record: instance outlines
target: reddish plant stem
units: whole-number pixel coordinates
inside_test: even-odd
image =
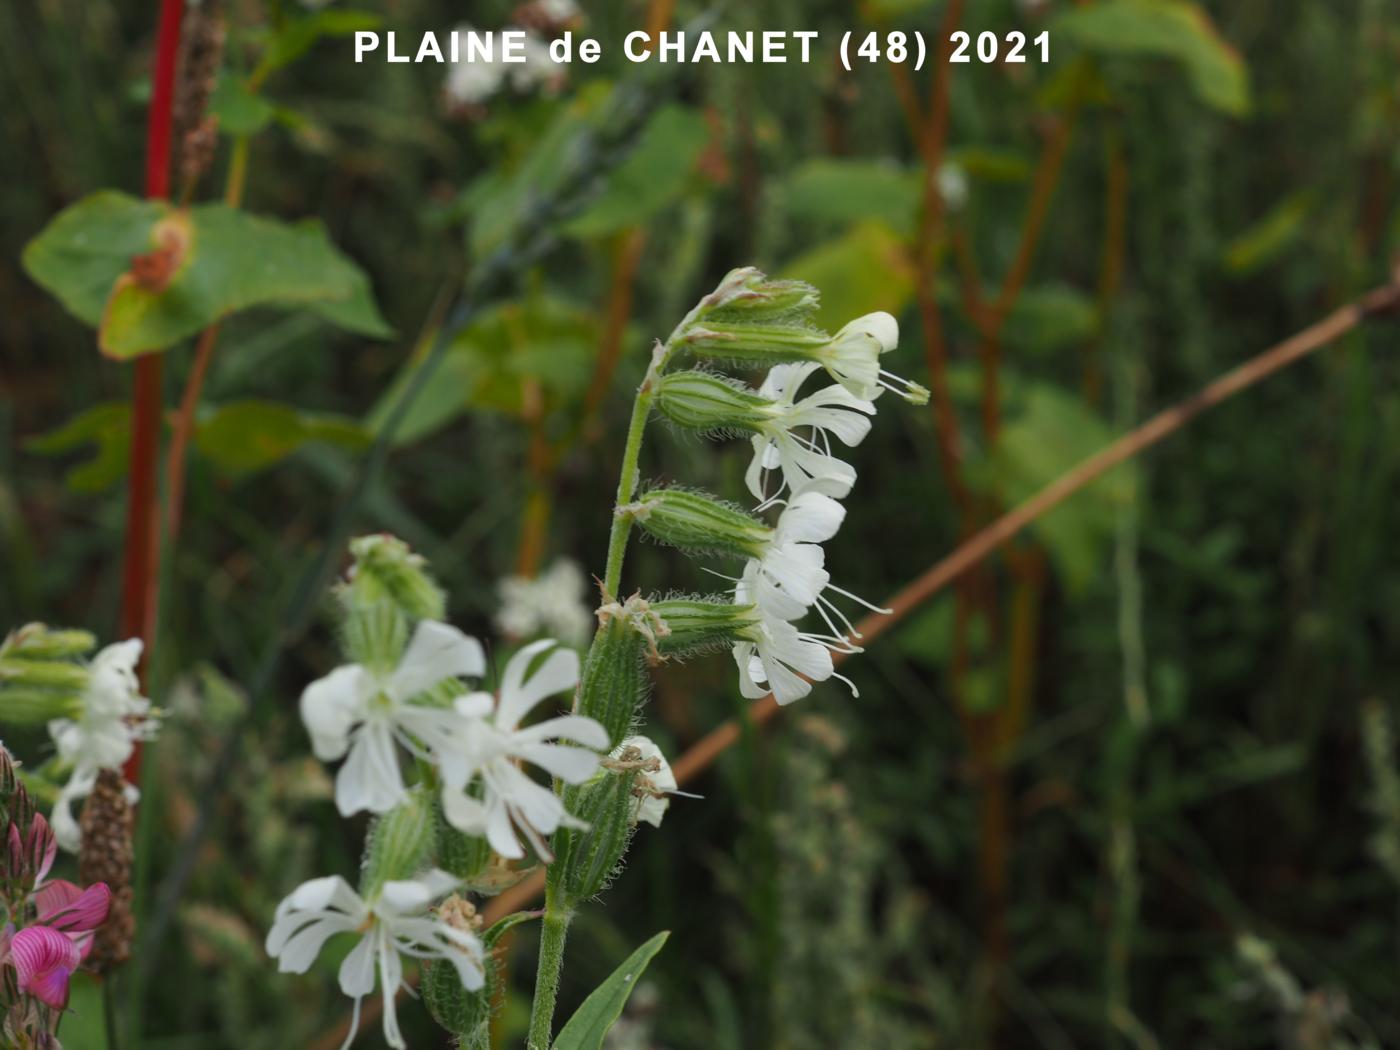
[[[970,496],[961,473],[961,446],[948,378],[948,353],[935,286],[940,245],[944,231],[945,204],[938,186],[938,173],[942,165],[949,126],[949,97],[952,67],[947,60],[953,32],[962,16],[963,0],[951,0],[944,14],[934,58],[934,90],[929,106],[927,126],[917,126],[913,130],[925,164],[920,234],[914,248],[916,259],[916,296],[923,332],[940,466],[953,500],[966,515],[970,507]],[[917,99],[909,116],[918,116]]]
[[[154,647],[158,597],[159,497],[156,481],[162,402],[162,360],[159,354],[150,354],[136,360],[132,398],[132,421],[120,632],[125,637],[139,637],[143,640],[142,680]],[[145,177],[146,197],[163,200],[169,196],[173,92],[184,0],[162,0],[148,119]],[[142,749],[138,741],[123,771],[130,782],[139,780]]]
[[[1001,418],[1001,396],[1000,375],[1002,330],[1025,285],[1061,173],[1075,121],[1072,113],[1059,120],[1045,141],[1035,175],[1031,199],[1017,252],[1006,275],[996,300],[985,317],[987,325],[979,350],[983,375],[982,398],[982,420],[988,446],[993,446],[999,433]]]
[[[1082,390],[1087,404],[1098,405],[1102,390],[1102,370],[1099,358],[1111,305],[1121,285],[1127,241],[1127,210],[1129,186],[1128,166],[1120,132],[1116,127],[1109,127],[1105,147],[1105,224],[1097,295],[1098,315],[1098,331],[1085,345],[1083,364]]]

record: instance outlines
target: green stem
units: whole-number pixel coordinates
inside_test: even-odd
[[[549,1050],[552,1038],[552,1025],[562,967],[565,944],[571,913],[558,907],[551,893],[547,893],[546,913],[543,921],[537,972],[527,1045],[527,1050]]]
[[[604,590],[610,600],[617,597],[620,586],[622,569],[632,522],[630,517],[616,513],[616,509],[632,502],[639,480],[638,464],[646,426],[655,394],[656,383],[675,351],[678,338],[692,322],[706,303],[702,299],[675,328],[665,343],[657,346],[646,374],[638,390],[629,426],[618,486],[604,578]]]

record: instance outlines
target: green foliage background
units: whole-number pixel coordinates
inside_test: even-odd
[[[624,876],[574,927],[560,1017],[647,936],[673,931],[610,1043],[618,1047],[1399,1046],[1400,814],[1385,716],[1400,702],[1399,403],[1394,322],[1379,322],[1216,411],[1038,524],[1016,556],[1045,559],[1029,656],[1008,656],[1003,623],[973,617],[959,666],[951,590],[846,665],[860,698],[831,683],[731,750],[655,832],[642,828]],[[238,688],[283,629],[278,618],[439,305],[566,167],[576,130],[600,115],[611,83],[633,74],[617,44],[648,15],[640,2],[587,3],[585,33],[606,43],[601,65],[575,68],[558,95],[506,93],[477,121],[447,112],[436,67],[352,63],[347,39],[321,39],[250,101],[236,87],[279,18],[302,18],[299,7],[231,2],[223,130],[253,130],[247,209],[290,222],[312,216],[368,276],[391,338],[291,306],[238,314],[228,321],[205,391],[179,547],[168,560],[153,694],[172,717],[148,764],[141,847],[141,924],[173,919],[118,983],[125,1022],[149,1047],[307,1047],[344,1014],[329,956],[304,980],[276,976],[260,947],[275,901],[303,877],[356,867],[361,830],[338,821],[295,711],[300,688],[335,659],[326,620],[296,641],[273,689],[245,696]],[[1381,281],[1400,242],[1400,9],[1393,0],[986,2],[969,5],[967,31],[1052,31],[1052,63],[954,67],[947,155],[968,184],[946,227],[966,240],[990,295],[1014,258],[1044,137],[1073,120],[1064,167],[1027,283],[1004,332],[1003,433],[990,447],[979,428],[978,342],[950,241],[933,244],[968,482],[996,506],[1012,505],[1143,417]],[[389,469],[358,505],[355,529],[395,531],[430,559],[462,627],[489,638],[497,581],[515,570],[528,508],[547,507],[544,562],[564,555],[599,573],[625,417],[646,350],[729,267],[749,263],[823,287],[831,323],[886,308],[903,322],[893,370],[927,383],[912,257],[924,175],[888,69],[827,64],[676,70],[638,146],[584,212],[560,224],[557,247],[462,334],[396,441]],[[60,209],[101,188],[139,188],[153,11],[129,0],[25,0],[0,6],[0,433],[0,624],[38,619],[111,633],[117,618],[129,368],[98,357],[93,335],[20,270],[23,248]],[[953,549],[965,529],[939,467],[932,412],[889,405],[858,452],[859,486],[828,563],[841,585],[876,600]],[[741,707],[725,655],[662,672],[649,722],[671,755]],[[889,28],[937,29],[941,3],[778,3],[726,8],[717,28]],[[651,447],[643,474],[740,493],[744,456],[676,436]],[[616,370],[592,420],[583,411],[628,244],[640,251]],[[990,773],[970,753],[967,726],[998,719],[1016,673],[1030,673],[1029,712]],[[517,1045],[533,972],[532,929],[517,932],[499,1045]],[[1113,159],[1128,179],[1121,285],[1100,294]],[[705,576],[661,549],[641,548],[628,577],[651,590],[706,587]],[[399,0],[379,12],[404,37],[452,27],[462,12],[442,0]],[[986,793],[1004,787],[1007,893],[988,887]],[[68,1046],[101,1046],[100,1006],[86,985],[62,1033]],[[531,431],[570,446],[541,488],[529,473]],[[235,729],[248,741],[231,776],[210,782],[214,755]],[[167,403],[174,403],[192,355],[188,343],[168,353]],[[178,850],[210,797],[208,841],[195,857]],[[162,896],[163,876],[187,864],[192,877],[178,901]],[[509,5],[483,4],[469,15],[482,28],[504,24]],[[426,1015],[408,1006],[411,1045],[433,1045]],[[1015,575],[1000,558],[985,578],[1008,594]]]

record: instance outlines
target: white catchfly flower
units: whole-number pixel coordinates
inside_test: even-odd
[[[825,345],[813,351],[812,356],[822,364],[834,379],[860,400],[874,400],[886,389],[892,390],[905,399],[915,403],[927,403],[929,391],[880,368],[880,356],[897,348],[899,336],[898,322],[890,313],[881,311],[862,316],[848,323]]]
[[[504,579],[498,585],[500,607],[495,622],[504,634],[524,640],[545,633],[570,645],[580,645],[587,639],[595,625],[594,614],[585,602],[587,581],[583,570],[573,561],[561,558],[533,579],[515,576]]]
[[[72,804],[92,792],[101,769],[120,770],[133,752],[137,741],[154,739],[158,724],[152,715],[150,701],[141,695],[136,669],[142,652],[142,642],[136,638],[105,647],[94,657],[88,669],[88,683],[80,699],[77,717],[50,720],[48,730],[61,760],[72,768],[71,778],[59,794],[51,822],[59,845],[68,850],[78,849],[82,834],[72,811]]]
[[[319,878],[303,883],[281,902],[266,940],[267,954],[278,959],[280,972],[306,973],[327,941],[338,933],[359,934],[359,942],[344,959],[339,971],[340,988],[355,1001],[351,1030],[342,1047],[349,1047],[358,1030],[361,1000],[373,992],[377,978],[383,999],[383,1031],[386,1042],[397,1050],[407,1047],[396,1016],[395,999],[403,983],[403,956],[446,961],[453,965],[464,988],[476,991],[484,985],[484,946],[474,934],[445,922],[430,910],[431,904],[458,886],[458,879],[437,869],[412,880],[389,880],[367,901],[338,876]]]
[[[792,619],[801,614],[792,612],[788,606],[792,603],[804,611],[816,602],[829,583],[829,575],[824,568],[824,553],[819,544],[830,539],[837,533],[845,515],[845,508],[834,499],[818,491],[802,490],[789,500],[780,515],[770,537],[758,557],[758,574],[755,582],[754,599],[761,609],[784,619]]]
[[[873,401],[861,399],[839,384],[827,386],[797,402],[796,395],[805,380],[821,366],[815,363],[780,364],[771,368],[758,393],[771,400],[771,423],[765,423],[752,439],[754,457],[745,476],[748,490],[765,505],[787,490],[811,489],[839,499],[848,495],[856,477],[855,468],[831,453],[830,435],[849,447],[857,446],[869,432],[875,408]],[[781,471],[782,483],[772,494],[766,493],[766,476],[773,470]]]
[[[672,769],[658,746],[646,736],[636,735],[625,738],[611,754],[613,760],[621,759],[625,754],[641,764],[633,790],[636,800],[631,819],[635,823],[644,822],[659,828],[670,803],[668,796],[677,792],[678,785]]]
[[[554,640],[542,640],[523,647],[506,665],[497,698],[483,691],[458,698],[455,710],[466,719],[454,749],[440,754],[444,815],[453,826],[466,833],[485,836],[496,853],[511,859],[525,856],[516,832],[524,836],[542,859],[551,857],[543,839],[561,826],[584,827],[582,823],[568,814],[560,798],[525,772],[519,763],[529,763],[570,784],[584,783],[595,771],[609,740],[607,730],[593,718],[577,715],[557,716],[523,728],[519,724],[541,701],[577,686],[580,660],[574,651],[558,647]],[[547,653],[537,669],[526,677],[535,660]],[[551,742],[562,739],[574,744]]]
[[[299,705],[317,757],[328,762],[349,754],[336,779],[336,803],[342,815],[348,816],[363,809],[382,814],[398,804],[406,795],[395,742],[414,755],[430,760],[449,745],[451,735],[459,720],[451,709],[412,703],[412,699],[438,683],[461,677],[479,677],[486,667],[481,643],[448,624],[426,620],[419,622],[396,667],[390,672],[376,671],[359,664],[343,665],[305,688]]]

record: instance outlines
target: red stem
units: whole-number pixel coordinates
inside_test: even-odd
[[[143,677],[154,643],[157,604],[159,527],[157,473],[162,407],[161,356],[152,353],[136,361],[132,399],[132,425],[125,544],[123,558],[123,584],[121,627],[123,637],[140,637],[144,644]],[[173,92],[184,0],[162,0],[148,119],[145,184],[147,198],[164,199],[169,196]],[[138,742],[123,772],[129,782],[139,781],[142,748]]]

